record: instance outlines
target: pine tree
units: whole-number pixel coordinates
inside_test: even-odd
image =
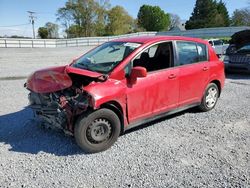
[[[214,27],[229,26],[230,23],[229,18],[228,12],[224,2],[221,0],[217,3],[216,1],[212,0],[196,0],[196,3],[194,9],[190,18],[186,23],[186,29],[192,29],[205,28]]]
[[[223,24],[220,26],[229,26],[230,24],[230,20],[228,11],[226,7],[226,4],[221,0],[217,3],[217,8],[218,14],[222,17],[223,21]]]

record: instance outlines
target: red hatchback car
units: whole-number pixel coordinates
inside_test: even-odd
[[[56,127],[62,129],[67,133],[74,135],[77,143],[85,152],[90,153],[99,152],[107,149],[112,146],[120,134],[130,128],[161,117],[167,115],[189,108],[197,106],[203,111],[208,111],[214,108],[219,97],[224,84],[225,79],[223,62],[219,61],[212,47],[205,41],[200,39],[181,37],[159,36],[150,36],[145,37],[140,37],[120,39],[105,43],[73,61],[70,65],[50,68],[37,71],[30,76],[25,84],[27,89],[30,90],[29,98],[30,104],[36,115],[44,125],[51,127]]]

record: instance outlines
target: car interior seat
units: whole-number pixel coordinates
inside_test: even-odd
[[[140,57],[139,59],[134,60],[134,65],[132,66],[136,67],[134,66],[139,66],[143,67],[147,69],[148,65],[150,61],[150,58],[148,53],[147,52],[143,52]]]

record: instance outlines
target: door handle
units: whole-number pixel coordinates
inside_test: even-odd
[[[207,67],[203,67],[203,71],[206,71],[210,68]]]
[[[175,74],[171,74],[167,77],[170,79],[172,79],[176,78],[176,75]]]

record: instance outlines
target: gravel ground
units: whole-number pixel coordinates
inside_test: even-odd
[[[27,106],[27,91],[22,87],[26,76],[38,68],[67,63],[74,57],[79,55],[88,49],[74,48],[62,48],[60,49],[0,49],[0,99],[1,103],[0,112],[0,187],[250,187],[250,75],[228,75],[222,95],[215,109],[207,113],[200,113],[194,110],[189,110],[170,117],[159,120],[132,130],[121,136],[112,148],[102,153],[86,155],[77,146],[73,138],[65,136],[63,133],[39,128],[32,118],[32,112]]]

